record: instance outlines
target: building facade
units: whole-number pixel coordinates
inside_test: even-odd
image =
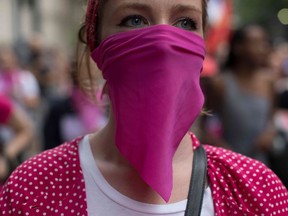
[[[0,0],[0,24],[1,28],[0,35],[0,44],[12,44],[20,39],[28,39],[36,33],[41,35],[46,44],[60,47],[69,48],[69,46],[74,45],[77,39],[77,31],[79,28],[85,12],[85,0],[8,0]]]

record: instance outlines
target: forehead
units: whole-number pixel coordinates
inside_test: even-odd
[[[109,7],[107,7],[108,11],[110,7],[110,9],[121,7],[125,8],[126,7],[130,7],[131,5],[136,6],[136,5],[141,6],[148,8],[154,9],[156,11],[164,11],[170,9],[174,7],[180,7],[184,9],[185,7],[189,8],[193,8],[196,10],[194,11],[202,12],[202,0],[105,0],[101,2],[104,2],[105,4],[109,4]]]
[[[253,26],[246,29],[246,38],[249,40],[268,40],[268,36],[264,29],[263,29],[260,27],[257,26]]]

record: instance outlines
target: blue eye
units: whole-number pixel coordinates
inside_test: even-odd
[[[144,27],[148,25],[148,21],[143,17],[138,15],[132,15],[134,16],[129,16],[124,18],[119,25],[120,26],[136,28],[139,28]]]
[[[185,30],[193,31],[197,30],[197,25],[195,21],[193,19],[189,18],[184,18],[176,22],[175,27],[181,28]]]

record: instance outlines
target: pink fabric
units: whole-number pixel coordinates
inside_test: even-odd
[[[101,70],[109,88],[109,94],[115,118],[116,126],[115,143],[121,153],[136,169],[144,181],[163,197],[164,201],[169,202],[173,185],[172,161],[179,144],[201,111],[204,100],[203,94],[199,84],[200,74],[202,69],[205,52],[204,40],[193,32],[184,30],[168,25],[158,25],[117,34],[107,37],[91,55]]]
[[[20,75],[18,70],[14,70],[12,71],[6,72],[0,71],[0,92],[8,96],[13,96],[15,92],[18,82],[19,84]]]
[[[103,101],[100,97],[101,93],[99,91],[95,93],[96,98],[96,101],[92,101],[89,97],[78,88],[74,88],[72,91],[72,98],[73,104],[76,109],[83,124],[88,134],[89,133],[94,132],[98,130],[102,127],[105,122],[104,109],[103,111],[104,101],[102,105],[100,102]]]
[[[0,94],[0,124],[5,124],[9,120],[12,110],[12,105],[9,99],[3,95]]]
[[[78,144],[83,138],[79,138],[70,143],[66,143],[54,149],[45,152],[27,161],[18,168],[11,176],[0,193],[0,215],[6,216],[27,215],[40,216],[47,215],[75,215],[88,216],[87,209],[84,179],[80,165],[78,149]],[[245,215],[250,216],[272,216],[270,215],[284,216],[288,216],[288,192],[275,174],[259,162],[241,155],[220,148],[204,145],[207,153],[208,163],[208,176],[212,192],[215,212],[215,216],[241,216]],[[192,135],[194,149],[198,149],[199,141]]]

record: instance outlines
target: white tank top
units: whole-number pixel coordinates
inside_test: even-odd
[[[153,204],[149,204],[136,201],[122,194],[112,187],[105,179],[98,168],[96,163],[93,157],[89,142],[89,137],[85,136],[83,140],[79,144],[79,151],[81,167],[83,171],[86,192],[88,212],[88,216],[115,216],[113,215],[122,216],[153,216],[159,215],[163,216],[167,215],[172,216],[184,216],[187,202],[187,199],[173,204],[163,204],[159,205]],[[204,198],[202,208],[201,216],[214,216],[214,210],[212,196],[210,186],[204,191]]]

